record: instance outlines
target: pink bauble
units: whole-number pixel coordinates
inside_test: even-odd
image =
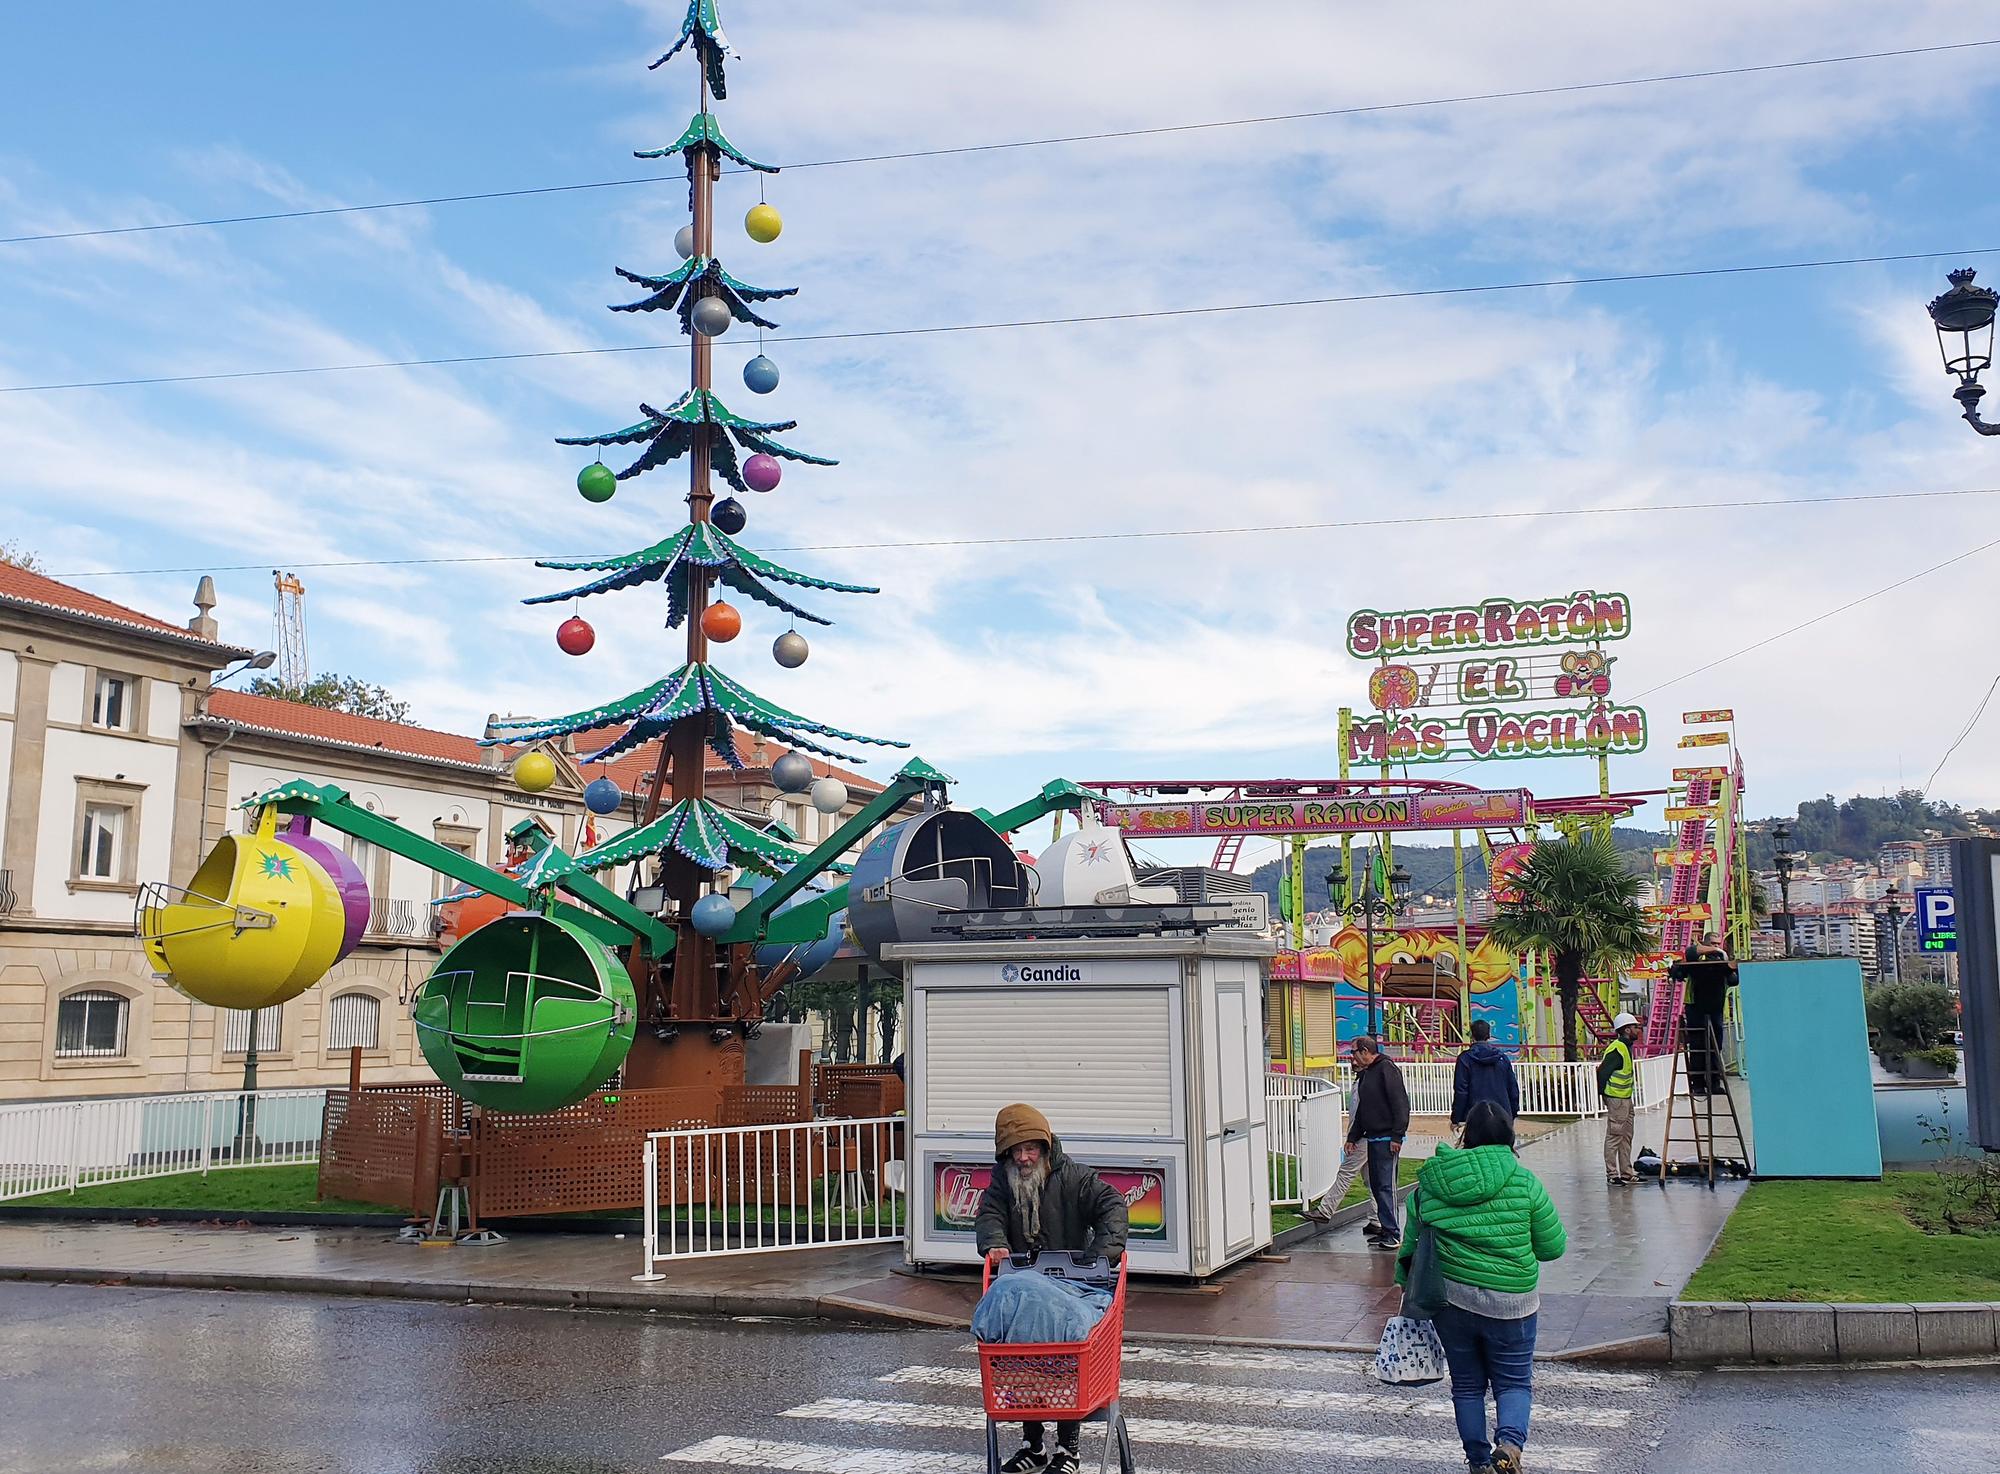
[[[594,647],[595,635],[593,627],[580,617],[573,616],[561,622],[556,633],[557,644],[564,653],[574,656],[580,656],[589,652]]]
[[[781,465],[775,457],[761,452],[747,458],[743,464],[742,472],[745,483],[754,491],[762,493],[775,489],[781,480]]]

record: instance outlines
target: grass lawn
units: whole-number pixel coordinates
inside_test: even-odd
[[[1856,1302],[1987,1301],[2000,1300],[2000,1230],[1974,1234],[1926,1233],[1910,1221],[1905,1204],[1924,1217],[1940,1195],[1935,1174],[1890,1174],[1881,1182],[1773,1182],[1752,1184],[1730,1219],[1712,1252],[1682,1294],[1688,1300]]]
[[[163,1208],[211,1211],[222,1214],[251,1212],[308,1212],[334,1214],[385,1214],[400,1210],[382,1205],[316,1198],[317,1166],[306,1165],[216,1170],[206,1175],[191,1173],[112,1183],[16,1200],[16,1205],[88,1208]]]

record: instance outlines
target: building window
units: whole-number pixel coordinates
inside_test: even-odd
[[[327,1036],[326,1048],[329,1053],[344,1052],[356,1048],[373,1051],[379,1048],[380,1002],[373,996],[361,993],[348,993],[331,998],[328,1007]]]
[[[117,882],[123,878],[123,858],[130,810],[126,806],[103,802],[86,802],[83,809],[79,860],[77,874],[79,878]]]
[[[130,676],[101,672],[96,676],[91,709],[91,726],[125,732],[133,727],[136,680]]]
[[[62,998],[58,1003],[55,1057],[60,1059],[81,1058],[117,1058],[125,1054],[129,1001],[122,996],[104,991],[80,991]]]
[[[256,1045],[260,1055],[274,1052],[280,1047],[281,1037],[282,1005],[272,1005],[256,1011]],[[241,1055],[246,1053],[250,1037],[251,1012],[245,1010],[227,1010],[223,1045],[225,1054]]]

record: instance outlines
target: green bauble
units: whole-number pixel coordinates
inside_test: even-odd
[[[616,492],[616,475],[600,461],[585,467],[579,474],[577,480],[578,490],[586,500],[596,503],[608,501]]]

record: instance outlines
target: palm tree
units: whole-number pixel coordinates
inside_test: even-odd
[[[1488,934],[1503,945],[1551,952],[1562,1009],[1565,1060],[1578,1060],[1577,1011],[1581,980],[1598,966],[1623,966],[1655,944],[1655,935],[1638,902],[1642,881],[1629,871],[1607,832],[1597,831],[1566,840],[1537,842],[1511,883],[1517,897],[1497,906]]]

